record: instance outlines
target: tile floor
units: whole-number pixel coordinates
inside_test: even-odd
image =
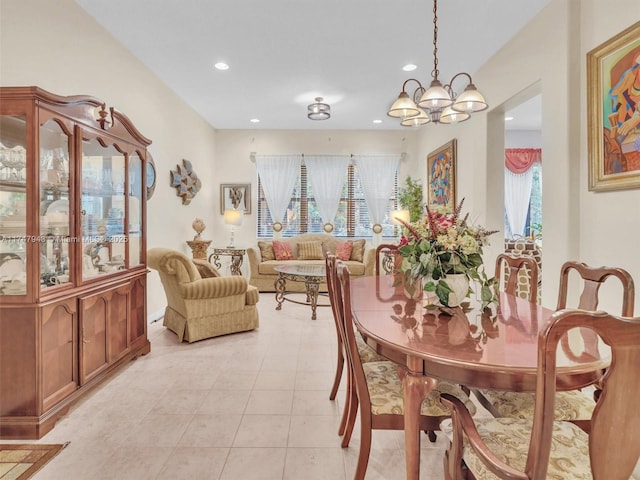
[[[256,331],[225,336],[189,344],[179,344],[175,335],[157,323],[150,325],[151,353],[132,362],[77,403],[39,443],[72,442],[35,476],[35,480],[127,479],[288,480],[340,480],[353,478],[359,447],[359,432],[357,426],[349,448],[342,449],[337,431],[344,391],[339,392],[336,402],[328,399],[336,362],[335,331],[329,308],[319,308],[317,321],[310,320],[310,308],[286,302],[281,311],[275,311],[274,294],[262,294],[260,302],[261,326]],[[374,431],[372,450],[366,478],[370,480],[405,479],[403,432]],[[442,479],[442,456],[446,443],[441,435],[434,445],[422,436],[421,478]]]

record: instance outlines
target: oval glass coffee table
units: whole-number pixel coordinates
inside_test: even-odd
[[[316,320],[316,310],[318,306],[330,306],[330,303],[318,305],[319,288],[320,284],[326,280],[326,271],[325,266],[315,265],[283,265],[273,268],[278,273],[278,277],[274,283],[276,293],[275,298],[277,302],[276,310],[281,310],[283,302],[286,300],[295,303],[311,306],[312,314],[312,320]],[[299,282],[305,283],[306,301],[304,302],[298,301],[291,298],[287,298],[287,295],[294,292],[287,292],[286,285],[286,281]]]

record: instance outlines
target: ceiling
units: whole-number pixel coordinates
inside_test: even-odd
[[[217,129],[401,129],[397,120],[387,116],[386,112],[401,90],[403,81],[413,76],[428,86],[433,66],[433,4],[429,0],[110,0],[75,0],[188,104]],[[465,71],[471,75],[547,4],[550,0],[441,0],[438,5],[438,66],[442,82],[447,83],[456,72]],[[305,109],[318,95],[331,105],[331,119],[323,121],[308,120]],[[214,69],[215,62],[225,62],[231,67],[224,72]],[[414,72],[405,72],[401,68],[410,62],[418,66]],[[458,92],[465,87],[461,78],[452,85]],[[517,119],[506,126],[517,129]],[[258,118],[260,123],[250,123],[251,118]]]

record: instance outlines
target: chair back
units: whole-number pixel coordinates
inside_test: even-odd
[[[532,302],[537,302],[539,274],[537,263],[533,257],[520,256],[518,257],[511,256],[503,253],[496,258],[495,271],[495,277],[497,281],[498,290],[504,282],[504,291],[509,294],[516,295],[518,294],[519,279],[525,274],[528,279],[529,286],[527,299]],[[503,283],[503,273],[508,272]]]
[[[640,456],[640,411],[636,404],[640,394],[640,384],[637,380],[637,373],[640,368],[640,318],[627,318],[614,316],[607,313],[581,310],[563,310],[554,313],[546,329],[540,333],[538,348],[538,370],[534,422],[526,469],[531,478],[545,478],[549,457],[554,418],[554,406],[556,387],[556,353],[558,344],[570,329],[578,327],[591,329],[611,348],[611,363],[604,376],[603,391],[591,418],[591,431],[589,437],[589,454],[594,480],[629,479]]]
[[[589,310],[593,311],[597,310],[599,300],[598,295],[601,285],[610,277],[615,277],[619,279],[622,285],[623,291],[622,299],[623,298],[621,315],[625,317],[629,317],[633,316],[635,297],[635,289],[633,279],[627,271],[621,268],[603,267],[591,267],[584,263],[569,261],[564,263],[561,269],[559,294],[557,308],[559,310],[567,308],[567,303],[569,276],[572,270],[578,273],[583,280],[583,286],[579,301],[577,308],[585,310]]]
[[[393,244],[381,244],[376,248],[375,255],[375,274],[376,276],[380,275],[380,271],[384,272],[384,274],[390,274],[395,272],[396,266],[396,261],[398,246]]]
[[[333,315],[338,341],[338,348],[342,348],[344,338],[344,334],[341,332],[342,328],[340,324],[342,312],[341,314],[339,303],[340,300],[336,297],[339,286],[337,283],[337,273],[336,268],[337,257],[333,254],[327,253],[325,257],[325,265],[326,275],[327,291]]]
[[[348,358],[351,368],[361,409],[361,415],[371,415],[371,403],[364,371],[358,349],[355,335],[359,334],[355,330],[351,308],[350,289],[350,275],[347,266],[338,260],[336,264],[335,274],[337,279],[336,297],[336,301],[340,310],[340,324],[343,335],[343,339]]]

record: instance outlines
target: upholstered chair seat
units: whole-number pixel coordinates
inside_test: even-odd
[[[404,415],[404,406],[401,380],[397,372],[398,364],[389,361],[362,363],[371,402],[371,411],[373,415],[382,415],[386,414],[399,415]],[[453,395],[462,400],[469,411],[475,415],[476,409],[474,404],[458,385],[442,381],[423,399],[421,414],[429,416],[450,416],[450,409],[440,402],[440,393],[446,393]]]

